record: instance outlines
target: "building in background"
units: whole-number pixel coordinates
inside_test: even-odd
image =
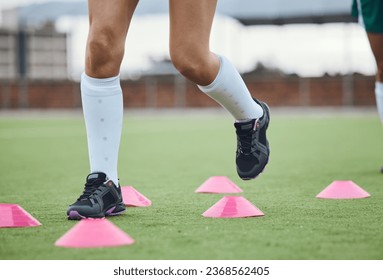
[[[74,78],[78,73],[71,75],[73,61],[83,62],[82,58],[73,59],[71,32],[58,32],[55,28],[56,21],[64,16],[87,16],[87,2],[83,0],[40,3],[6,10],[2,12],[2,26],[0,30],[0,108],[80,108],[79,84]],[[373,86],[372,78],[351,73],[319,77],[303,77],[279,70],[277,64],[274,72],[268,69],[269,65],[263,64],[264,68],[244,74],[245,81],[252,90],[273,106],[371,106],[375,103],[373,96],[363,94],[370,91]],[[297,0],[290,0],[287,6],[284,0],[263,1],[259,0],[241,0],[241,5],[235,0],[223,0],[218,2],[217,12],[227,15],[246,25],[279,25],[295,23],[303,23],[318,24],[330,22],[354,22],[350,15],[350,0],[311,0],[307,1]],[[150,62],[149,68],[127,77],[122,82],[125,98],[125,107],[146,108],[202,107],[218,106],[202,94],[198,94],[198,89],[188,82],[175,71],[167,57],[161,57],[161,55]],[[137,9],[137,16],[168,13],[167,0],[141,0]],[[354,46],[353,41],[348,41],[347,36],[338,38],[344,41],[344,55],[340,60],[353,61],[347,56],[349,47]],[[226,32],[221,32],[225,43],[233,41]],[[240,41],[235,40],[228,48],[239,47]],[[319,37],[317,42],[328,48],[328,44],[322,43]],[[265,39],[257,44],[266,45]],[[295,53],[299,53],[299,48],[294,47]],[[85,49],[76,46],[76,51]],[[305,46],[300,46],[305,50],[310,49]],[[235,55],[240,58],[242,52]]]
[[[67,79],[68,75],[67,42],[67,34],[58,32],[51,26],[48,25],[39,29],[21,29],[17,30],[4,28],[0,29],[0,79],[8,79],[12,80],[25,78],[30,79],[60,80]]]

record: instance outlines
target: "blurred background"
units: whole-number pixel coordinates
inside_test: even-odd
[[[374,92],[375,63],[364,30],[351,15],[351,0],[220,0],[218,6],[211,37],[211,49],[228,57],[239,70],[253,95],[258,97],[273,106],[304,107],[373,107],[375,103]],[[85,47],[88,29],[87,0],[68,1],[40,0],[13,0],[0,2],[0,110],[31,109],[71,109],[80,108],[79,78],[84,69]],[[198,91],[197,87],[180,76],[170,62],[168,47],[168,0],[140,0],[126,43],[126,52],[121,71],[125,108],[195,108],[218,107],[216,103]]]

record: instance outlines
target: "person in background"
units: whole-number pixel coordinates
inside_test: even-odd
[[[81,91],[82,105],[86,128],[90,166],[90,173],[87,177],[83,193],[67,210],[68,219],[97,218],[124,213],[125,209],[122,199],[117,168],[118,156],[123,120],[123,102],[119,76],[121,63],[125,53],[125,41],[138,0],[118,0],[110,1],[88,0],[89,18],[90,26],[86,49],[85,71],[81,77]],[[236,163],[238,175],[244,180],[253,179],[263,171],[269,159],[270,148],[265,134],[270,120],[268,105],[253,98],[237,70],[226,57],[210,52],[209,38],[218,0],[169,0],[170,30],[170,56],[175,68],[185,77],[196,84],[201,91],[216,101],[233,116],[237,137]],[[212,157],[212,165],[218,163]],[[156,32],[155,25],[152,32]]]
[[[383,0],[353,0],[352,11],[352,15],[358,18],[359,22],[364,26],[372,52],[374,56],[376,64],[377,69],[376,73],[375,86],[375,92],[377,109],[381,120],[383,124]],[[381,171],[383,174],[383,167],[381,167]]]

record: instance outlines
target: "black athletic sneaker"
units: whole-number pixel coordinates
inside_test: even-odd
[[[79,220],[83,218],[101,218],[106,216],[117,215],[122,213],[126,210],[122,198],[121,189],[115,185],[112,181],[108,179],[105,173],[98,172],[89,174],[86,179],[85,188],[83,194],[78,198],[76,202],[68,207],[67,214],[69,220]]]
[[[262,117],[245,122],[239,122],[234,124],[237,136],[237,145],[236,158],[237,172],[240,178],[247,180],[256,178],[264,169],[269,159],[270,150],[267,138],[266,137],[266,131],[269,125],[270,117],[269,109],[266,103],[254,99],[254,101],[260,105],[263,109],[264,113]]]

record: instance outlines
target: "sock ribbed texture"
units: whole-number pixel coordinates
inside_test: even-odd
[[[112,180],[118,187],[118,175],[117,168],[119,147],[122,129],[123,117],[123,105],[122,92],[120,84],[119,76],[109,78],[101,79],[92,78],[83,73],[81,77],[81,94],[83,111],[86,127],[90,165],[91,172],[104,172],[110,180]]]
[[[216,78],[210,85],[204,86],[198,85],[199,89],[217,102],[228,111],[237,121],[241,121],[258,118],[263,115],[263,109],[253,99],[242,78],[234,66],[223,56],[218,56],[220,63],[220,68]]]
[[[381,82],[376,82],[375,85],[375,90],[376,102],[379,115],[383,125],[383,83]]]

